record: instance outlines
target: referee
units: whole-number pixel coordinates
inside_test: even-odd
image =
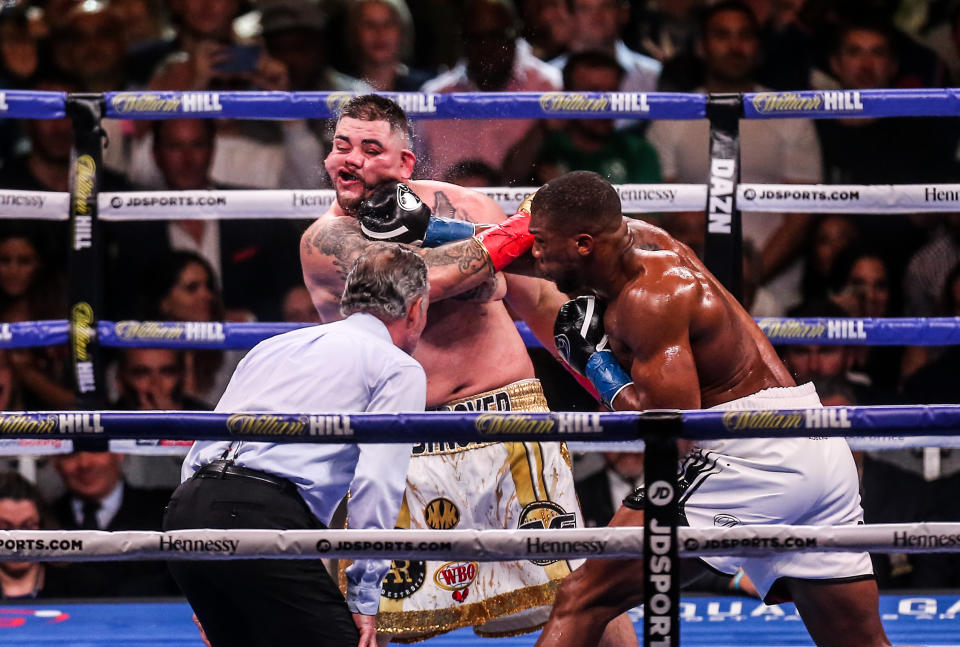
[[[357,261],[347,278],[340,306],[345,320],[284,333],[261,342],[241,361],[215,411],[233,412],[331,413],[424,411],[426,382],[422,366],[411,357],[427,320],[428,290],[426,266],[419,256],[397,245],[376,245]],[[183,463],[183,482],[172,496],[164,521],[164,529],[212,528],[325,529],[342,498],[350,491],[348,510],[351,528],[394,528],[399,513],[412,444],[290,444],[197,441]],[[375,619],[380,599],[381,582],[389,567],[390,560],[356,560],[347,570],[346,602],[319,559],[309,560],[172,561],[168,564],[213,647],[258,646],[346,646],[375,647]]]

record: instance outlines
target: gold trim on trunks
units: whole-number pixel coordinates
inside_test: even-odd
[[[512,383],[500,388],[453,400],[433,410],[438,411],[460,411],[464,412],[483,411],[509,411],[546,412],[550,411],[538,379],[526,379]],[[490,442],[477,443],[432,442],[415,444],[412,453],[413,457],[452,454],[495,444]]]
[[[559,582],[555,580],[542,584],[511,591],[463,606],[438,609],[397,612],[380,612],[377,617],[377,631],[393,636],[393,642],[402,643],[420,642],[444,633],[467,626],[475,625],[537,607],[552,605]],[[540,623],[527,629],[517,629],[510,635],[518,635],[535,631],[544,625]],[[404,634],[417,634],[405,637]]]

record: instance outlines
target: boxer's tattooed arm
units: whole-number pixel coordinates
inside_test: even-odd
[[[492,271],[487,256],[478,242],[471,240],[445,245],[432,249],[424,250],[423,256],[428,269],[443,266],[456,266],[460,275],[464,277],[474,276],[481,271]]]
[[[442,191],[435,192],[435,200],[433,208],[433,214],[437,216],[468,221],[473,222],[466,210],[461,208],[455,207],[447,195]]]
[[[641,241],[637,246],[639,249],[649,251],[659,251],[663,248],[657,244],[653,242],[647,241]]]
[[[485,303],[491,301],[501,287],[501,274],[496,274],[491,276],[479,285],[455,296],[452,298],[462,301]]]
[[[307,254],[311,254],[314,247],[323,255],[331,257],[335,268],[340,279],[345,281],[346,277],[357,258],[365,251],[369,243],[356,229],[353,223],[344,222],[337,219],[317,227],[309,241],[304,243]]]

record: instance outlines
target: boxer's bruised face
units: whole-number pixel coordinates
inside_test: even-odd
[[[367,121],[343,116],[337,124],[332,149],[325,161],[325,166],[335,190],[339,206],[348,213],[353,213],[372,189],[385,180],[408,180],[412,174],[415,158],[402,135],[393,131],[387,121]]]

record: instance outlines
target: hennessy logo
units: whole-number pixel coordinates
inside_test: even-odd
[[[427,504],[424,511],[425,523],[432,529],[451,529],[457,526],[460,519],[460,515],[459,511],[453,502],[448,499],[440,497],[432,500]]]

